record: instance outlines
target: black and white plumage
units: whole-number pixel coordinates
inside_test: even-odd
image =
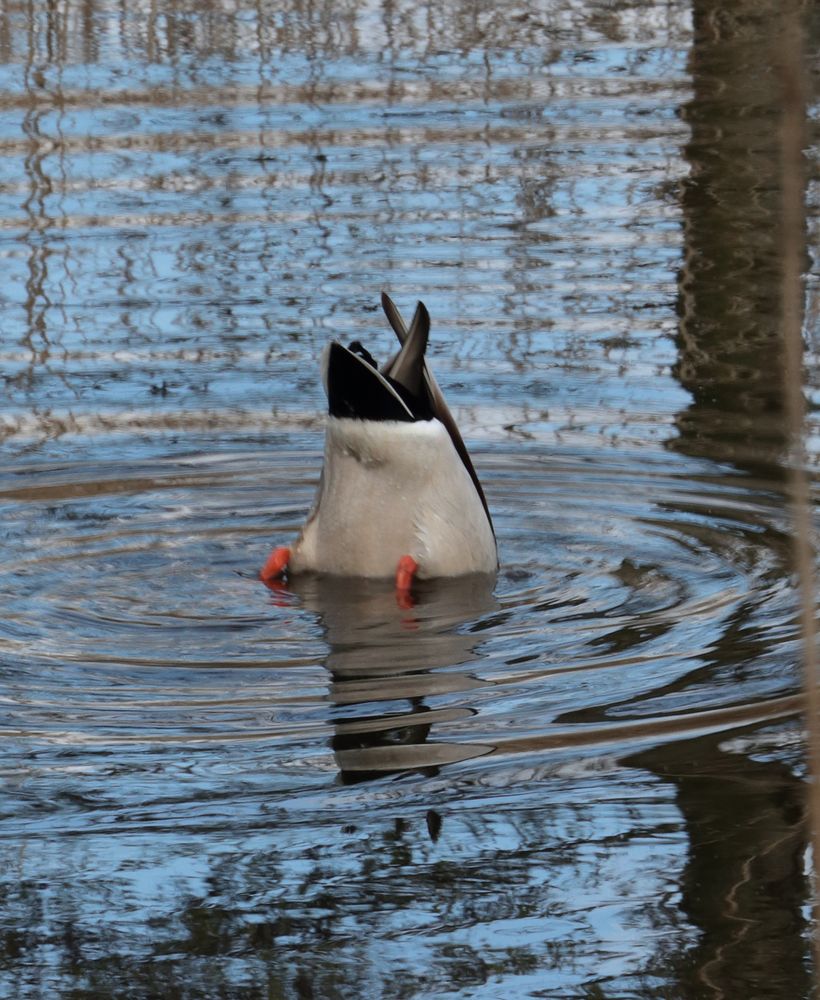
[[[358,577],[387,577],[395,575],[401,558],[410,556],[417,577],[428,578],[494,572],[498,565],[495,535],[483,491],[457,427],[425,359],[430,323],[426,308],[419,302],[409,329],[391,299],[383,293],[381,303],[402,347],[380,371],[366,349],[356,341],[347,348],[334,341],[324,352],[322,368],[329,406],[323,469],[315,503],[297,541],[287,552],[287,572],[307,571]]]

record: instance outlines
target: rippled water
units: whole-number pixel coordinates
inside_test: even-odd
[[[465,4],[248,8],[226,4],[121,6],[98,0],[83,4],[0,7],[0,253],[4,262],[0,463],[0,716],[2,724],[0,995],[12,997],[612,997],[801,997],[811,993],[798,626],[791,572],[779,355],[779,76],[773,70],[783,5],[751,2],[731,14],[710,3]],[[360,338],[383,358],[393,345],[377,301],[385,287],[408,313],[419,296],[433,315],[431,361],[470,446],[494,516],[502,564],[497,580],[428,581],[404,610],[386,585],[303,579],[272,593],[255,580],[267,552],[296,534],[313,497],[321,463],[323,402],[316,358],[330,337]],[[817,276],[808,268],[806,335],[811,469],[817,468]],[[810,91],[806,231],[817,233],[816,104]],[[816,51],[817,19],[805,25],[808,51]]]

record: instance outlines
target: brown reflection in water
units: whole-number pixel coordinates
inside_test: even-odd
[[[685,153],[692,169],[682,191],[685,255],[680,275],[677,377],[693,401],[677,418],[678,437],[669,445],[687,454],[711,458],[766,477],[774,485],[782,480],[786,441],[781,329],[782,75],[778,70],[783,32],[801,24],[801,5],[793,0],[750,0],[730,7],[715,0],[695,0],[691,66],[694,96],[684,110],[692,136]],[[684,995],[724,998],[743,996],[807,996],[811,990],[803,912],[809,893],[803,862],[806,846],[804,784],[789,766],[724,752],[712,737],[650,750],[628,761],[673,783],[689,839],[689,855],[682,883],[682,908],[701,934],[698,944],[683,955],[659,957],[677,969]],[[746,602],[731,619],[708,671],[753,660],[771,640],[755,629],[753,602]],[[781,576],[790,572],[787,548],[778,545]],[[743,649],[742,636],[756,636],[755,648]]]
[[[778,68],[784,31],[802,18],[799,0],[752,0],[729,6],[715,0],[698,0],[693,7],[694,35],[690,64],[694,96],[682,111],[692,130],[685,152],[691,171],[682,188],[685,259],[679,275],[679,311],[677,379],[692,395],[692,404],[677,417],[679,438],[671,444],[679,450],[777,474],[785,440],[781,331],[781,284],[782,134],[783,78]]]
[[[729,999],[739,997],[805,997],[810,995],[811,979],[805,946],[806,922],[803,913],[807,893],[804,866],[806,839],[803,784],[785,763],[752,759],[742,753],[725,752],[719,745],[719,737],[711,736],[683,743],[674,743],[631,757],[623,763],[652,772],[675,786],[676,800],[687,830],[689,853],[681,884],[683,914],[701,931],[697,944],[679,954],[658,953],[665,976],[673,969],[680,996]]]
[[[28,254],[28,274],[25,285],[26,332],[22,344],[30,353],[30,362],[20,377],[30,383],[37,368],[47,363],[52,345],[47,316],[54,304],[48,294],[49,260],[55,251],[52,242],[55,220],[51,213],[50,203],[55,193],[54,166],[58,175],[61,169],[62,147],[60,125],[63,104],[59,73],[65,55],[59,17],[52,11],[39,18],[30,5],[27,12],[28,40],[24,73],[24,92],[26,104],[22,122],[22,131],[25,138],[24,170],[28,186],[21,206],[26,222],[25,242]],[[56,134],[51,134],[50,123],[56,121]]]
[[[472,624],[498,606],[493,594],[494,577],[478,576],[442,581],[430,581],[419,585],[418,602],[413,609],[399,609],[390,583],[308,576],[296,579],[292,587],[307,609],[317,613],[330,649],[325,663],[331,675],[330,701],[341,709],[334,721],[334,735],[331,742],[343,782],[362,780],[384,774],[410,770],[434,773],[442,765],[491,753],[492,746],[430,739],[433,727],[469,719],[475,712],[462,704],[448,705],[448,695],[464,693],[487,684],[461,669],[478,657],[475,649],[483,635]],[[357,712],[355,707],[372,705],[376,712]],[[430,707],[428,700],[441,700],[441,707]]]
[[[577,22],[579,32],[586,22],[604,32],[618,32],[618,20],[608,8],[600,19],[593,12],[522,4],[518,16],[510,17],[501,9],[465,0],[420,9],[415,0],[400,0],[378,7],[352,0],[344,4],[328,0],[319,3],[290,0],[273,5],[255,4],[241,16],[234,7],[215,0],[164,0],[144,8],[91,0],[72,6],[25,4],[22,18],[18,3],[0,2],[0,59],[9,64],[26,56],[24,50],[31,51],[29,31],[41,26],[48,32],[47,51],[57,61],[93,62],[105,58],[111,48],[142,63],[173,63],[185,56],[231,61],[257,55],[262,63],[282,52],[300,52],[319,64],[324,57],[338,58],[378,50],[388,57],[438,55],[443,49],[464,53],[478,49],[543,47],[545,36],[557,36]]]

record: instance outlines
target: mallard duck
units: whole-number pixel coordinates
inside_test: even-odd
[[[409,330],[389,295],[382,293],[382,306],[402,348],[380,371],[372,356],[357,340],[346,347],[334,341],[323,351],[322,370],[328,408],[323,469],[314,505],[295,544],[274,549],[259,575],[268,584],[286,575],[305,572],[374,578],[395,576],[398,593],[408,593],[414,578],[422,579],[494,572],[498,565],[496,542],[489,508],[461,435],[425,359],[431,321],[426,307],[419,301]]]

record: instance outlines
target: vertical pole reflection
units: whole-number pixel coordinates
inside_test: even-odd
[[[666,953],[661,943],[656,960],[677,987],[676,996],[718,1000],[734,1000],[739,997],[809,997],[811,978],[806,964],[804,904],[806,895],[804,870],[805,836],[803,783],[786,763],[748,757],[741,739],[730,753],[719,744],[720,737],[711,736],[655,748],[623,762],[653,773],[674,786],[688,841],[688,856],[681,882],[681,912],[699,932],[695,945],[679,953]]]
[[[793,523],[793,559],[800,601],[800,620],[803,648],[806,725],[808,736],[808,757],[810,777],[809,797],[814,875],[813,934],[815,977],[820,969],[820,898],[818,894],[818,872],[820,868],[820,695],[818,689],[816,643],[816,605],[814,583],[814,547],[812,543],[811,500],[807,468],[803,358],[803,298],[802,264],[805,256],[805,213],[803,155],[806,112],[803,78],[803,41],[799,23],[788,25],[782,41],[781,69],[784,87],[784,107],[782,131],[782,191],[783,195],[782,246],[784,381],[787,423],[790,445],[788,481]]]
[[[26,103],[22,128],[28,144],[24,164],[28,187],[22,206],[28,223],[24,238],[28,246],[28,274],[25,285],[26,330],[22,340],[31,354],[30,374],[47,362],[51,345],[47,319],[48,312],[53,304],[49,295],[49,259],[54,254],[49,235],[55,220],[50,214],[49,201],[54,192],[54,182],[48,168],[48,158],[56,153],[60,159],[63,154],[60,120],[63,110],[63,99],[59,73],[65,53],[65,21],[56,5],[48,3],[43,11],[31,1],[27,7],[27,44],[24,77]],[[57,136],[49,136],[46,122],[55,114],[57,125]],[[56,66],[58,73],[57,81],[50,79],[50,70]]]
[[[693,397],[690,407],[678,416],[679,439],[671,445],[687,453],[728,460],[773,474],[780,467],[785,443],[782,369],[780,240],[781,202],[781,138],[782,82],[778,69],[781,39],[788,26],[801,19],[800,0],[747,0],[730,6],[719,0],[693,0],[694,37],[690,62],[694,98],[682,109],[692,133],[684,152],[691,169],[682,193],[685,254],[679,280],[678,308],[679,312],[677,378]]]
[[[683,111],[692,131],[685,153],[691,169],[682,194],[685,254],[680,276],[677,376],[692,402],[677,418],[678,437],[669,445],[685,453],[715,459],[782,483],[787,465],[789,434],[787,380],[782,335],[785,302],[783,274],[784,137],[782,56],[789,37],[800,37],[805,7],[797,0],[746,0],[729,6],[719,0],[693,0],[692,99]],[[730,753],[714,737],[657,749],[629,761],[673,782],[690,847],[682,884],[682,910],[700,932],[698,943],[683,954],[663,958],[677,973],[685,995],[721,998],[763,995],[805,997],[812,992],[806,950],[805,788],[795,769],[782,762],[753,757],[751,749]],[[794,250],[798,272],[806,253],[802,218]],[[778,572],[786,582],[791,571],[785,558],[778,557]],[[800,59],[797,50],[789,49],[789,61]]]

